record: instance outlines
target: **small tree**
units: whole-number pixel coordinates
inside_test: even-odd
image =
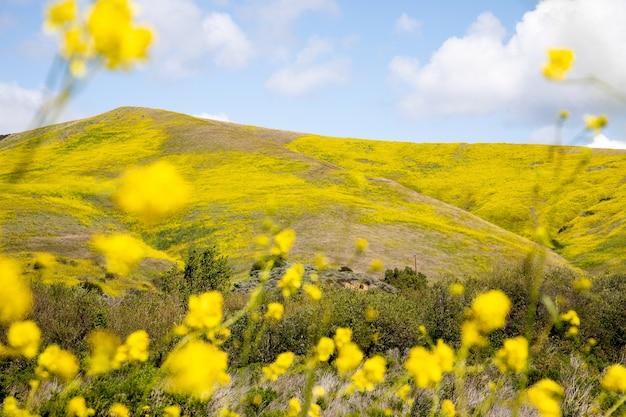
[[[424,290],[427,286],[427,279],[425,275],[420,272],[416,272],[414,269],[407,266],[402,270],[395,268],[392,270],[388,268],[385,272],[384,281],[389,284],[401,290]]]
[[[228,263],[228,258],[220,254],[216,246],[211,246],[205,249],[191,249],[187,257],[184,272],[184,279],[190,293],[198,293],[213,290],[224,291],[229,289],[232,274],[232,270]]]

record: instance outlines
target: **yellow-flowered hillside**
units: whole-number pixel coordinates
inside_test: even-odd
[[[418,269],[434,278],[447,275],[479,276],[496,268],[520,264],[531,246],[533,223],[528,207],[537,207],[548,229],[546,235],[557,253],[550,254],[551,265],[572,265],[602,271],[624,271],[626,259],[617,255],[626,238],[626,225],[618,217],[626,203],[626,153],[614,151],[523,145],[420,144],[329,138],[205,120],[166,111],[138,108],[121,108],[99,116],[8,136],[0,141],[0,215],[2,251],[19,255],[26,262],[38,262],[39,252],[51,252],[65,259],[55,276],[43,278],[71,280],[96,279],[108,253],[124,254],[124,263],[113,266],[121,277],[135,259],[142,260],[143,273],[161,269],[182,260],[188,248],[214,243],[230,256],[239,272],[247,269],[265,218],[294,229],[299,236],[292,258],[309,262],[316,253],[324,253],[334,264],[350,264],[365,271],[367,260],[352,259],[355,238],[367,238],[369,259],[378,258],[386,266],[412,265],[417,254]],[[183,211],[163,221],[161,217],[182,199],[192,201]],[[16,165],[28,161],[19,183],[9,179]],[[142,222],[119,213],[118,205],[130,213],[143,213]],[[128,233],[144,240],[144,247],[133,246]],[[163,193],[163,205],[155,204],[154,194]],[[145,176],[151,176],[150,185],[140,186]],[[96,237],[120,233],[117,239]],[[151,206],[145,206],[143,196],[150,196]],[[167,172],[172,165],[178,169],[174,176]],[[535,184],[542,184],[536,196],[533,192]],[[139,164],[148,168],[126,170]]]

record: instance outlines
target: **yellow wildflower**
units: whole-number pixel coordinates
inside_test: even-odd
[[[292,398],[288,401],[287,411],[286,413],[288,417],[297,417],[301,411],[301,404],[300,402],[296,397]]]
[[[341,328],[337,328],[335,333],[334,340],[336,347],[339,349],[352,340],[352,330],[349,328],[343,328],[339,327]]]
[[[463,285],[463,284],[456,282],[451,284],[448,288],[448,292],[453,296],[460,296],[464,294],[465,289]]]
[[[487,340],[485,338],[481,333],[478,324],[474,321],[471,320],[463,322],[461,329],[461,340],[463,345],[469,348],[473,346],[484,346],[487,344]]]
[[[94,331],[89,336],[88,341],[90,348],[90,354],[88,358],[88,366],[87,375],[97,375],[106,373],[118,367],[120,363],[116,363],[115,357],[121,342],[117,336],[105,331]]]
[[[355,372],[351,379],[353,384],[357,390],[362,392],[367,391],[372,391],[376,385],[381,383],[385,379],[386,361],[384,357],[377,355],[366,360],[361,368]]]
[[[608,123],[608,117],[603,114],[601,115],[585,115],[584,118],[585,124],[587,129],[596,131],[597,132],[603,129]]]
[[[438,363],[440,368],[444,372],[451,372],[454,366],[455,357],[454,350],[447,344],[443,340],[439,339],[436,345],[432,348],[432,352]]]
[[[586,291],[591,289],[592,287],[592,281],[587,277],[580,277],[573,281],[573,288],[577,290],[578,291]]]
[[[316,254],[314,258],[314,264],[317,270],[321,271],[327,268],[329,264],[329,262],[325,255],[320,254]]]
[[[496,352],[495,360],[494,361],[499,370],[503,373],[510,371],[517,373],[525,371],[527,367],[528,353],[528,342],[525,337],[519,335],[518,337],[506,339],[504,342],[503,347]]]
[[[344,375],[353,370],[357,368],[361,362],[363,358],[363,354],[359,347],[353,342],[349,342],[342,345],[341,348],[338,348],[338,355],[335,361],[335,365],[340,375]]]
[[[127,276],[134,267],[148,254],[147,245],[142,241],[127,234],[116,233],[108,236],[102,235],[95,235],[92,239],[92,246],[105,257],[107,271],[122,276]]]
[[[283,304],[275,302],[267,304],[267,310],[265,314],[266,318],[271,320],[280,321],[282,318],[284,314],[284,308]]]
[[[61,51],[62,55],[66,58],[72,58],[78,56],[85,56],[88,52],[89,45],[84,33],[80,27],[75,26],[64,32],[63,37],[63,43],[61,47]]]
[[[358,238],[355,242],[355,248],[357,253],[362,253],[368,249],[369,243],[367,240],[362,238]]]
[[[365,312],[365,320],[371,322],[375,320],[379,317],[379,311],[373,307],[369,306],[367,306]]]
[[[282,289],[282,293],[285,298],[289,297],[294,294],[301,285],[304,272],[304,265],[297,263],[289,267],[285,272],[283,276],[279,281],[277,285]]]
[[[574,327],[579,327],[581,322],[579,317],[577,313],[573,310],[568,310],[567,312],[560,315],[560,319],[565,322]]]
[[[35,269],[50,268],[54,266],[56,262],[56,258],[53,254],[46,252],[38,252],[34,254],[34,265]]]
[[[312,405],[311,403],[307,416],[310,417],[320,417],[322,416],[322,412],[321,408],[318,404],[314,403]]]
[[[451,400],[447,399],[444,399],[441,403],[441,416],[444,417],[455,417],[456,413],[456,409],[454,404]]]
[[[396,389],[395,395],[405,403],[409,403],[411,400],[410,396],[411,394],[411,386],[408,384],[403,384],[397,391]]]
[[[191,295],[189,298],[189,309],[187,315],[184,320],[184,324],[191,328],[205,330],[213,329],[221,323],[223,316],[223,297],[221,293],[217,291],[210,291],[199,295]]]
[[[181,410],[179,406],[175,405],[170,405],[172,406],[168,406],[163,409],[163,416],[166,417],[180,417],[181,415]]]
[[[378,272],[383,270],[384,266],[384,265],[383,261],[377,258],[372,260],[368,268],[369,271],[372,272]]]
[[[567,74],[573,65],[575,58],[574,52],[570,49],[558,48],[552,48],[547,51],[548,61],[543,67],[543,74],[546,78],[557,81],[564,80]]]
[[[426,388],[433,387],[440,382],[443,376],[443,370],[438,359],[434,354],[423,347],[419,346],[411,349],[408,357],[404,365],[405,368],[414,380],[417,386],[421,388]]]
[[[481,331],[485,333],[504,327],[506,319],[511,307],[511,303],[508,297],[500,290],[492,290],[480,294],[474,299],[471,307],[472,317],[477,323]]]
[[[29,359],[33,358],[37,355],[41,338],[41,331],[35,322],[29,320],[29,321],[16,322],[12,323],[8,331],[7,336],[8,343],[12,348],[16,349],[18,353]]]
[[[561,110],[559,113],[559,119],[563,120],[567,120],[570,116],[570,112],[567,110]]]
[[[219,417],[239,417],[241,416],[237,413],[233,411],[226,408],[221,408],[218,414]]]
[[[320,398],[325,396],[326,394],[326,390],[323,386],[319,385],[315,385],[312,390],[313,397],[316,398]]]
[[[539,413],[541,417],[561,417],[560,400],[564,393],[563,388],[551,379],[542,379],[536,383],[527,390],[527,397],[528,401]]]
[[[114,417],[129,417],[130,415],[129,409],[124,405],[120,403],[114,403],[109,409],[109,416]]]
[[[180,209],[188,203],[191,195],[191,186],[178,172],[176,168],[168,162],[159,161],[146,166],[134,167],[126,170],[119,180],[118,188],[114,196],[114,200],[120,208],[130,214],[136,215],[143,220],[151,221],[170,214]],[[99,2],[111,1],[115,0],[99,0]]]
[[[601,382],[602,386],[605,390],[614,392],[622,394],[626,394],[626,367],[619,364],[615,364],[608,367],[607,368]]]
[[[55,30],[72,22],[77,18],[78,10],[76,0],[60,0],[50,5],[46,12],[46,19],[45,26],[51,30]]]
[[[148,353],[149,337],[146,331],[142,330],[138,330],[130,334],[127,338],[124,344],[118,347],[114,359],[114,367],[117,368],[127,362],[145,362],[148,358],[149,354]]]
[[[22,319],[31,312],[33,303],[33,299],[31,291],[29,287],[20,275],[20,269],[18,263],[0,256],[0,290],[0,322],[4,323],[8,323]]]
[[[324,362],[329,360],[330,356],[334,353],[335,344],[331,338],[327,337],[321,337],[317,345],[315,350],[316,356],[318,361]]]
[[[285,229],[279,233],[274,236],[274,245],[272,249],[272,254],[277,255],[287,255],[293,246],[296,238],[296,232],[292,229]]]
[[[95,410],[87,406],[85,398],[80,396],[72,398],[68,403],[66,409],[67,415],[71,417],[87,417],[95,415]]]
[[[303,287],[304,292],[313,300],[315,301],[319,301],[322,297],[322,293],[321,289],[317,286],[312,284],[305,284]]]
[[[292,352],[285,352],[280,354],[276,357],[275,361],[269,365],[262,368],[262,371],[266,379],[271,381],[275,381],[281,376],[286,373],[289,368],[293,363],[295,356]]]
[[[166,374],[165,385],[168,392],[190,395],[201,400],[209,399],[218,385],[227,385],[230,381],[230,377],[227,372],[228,354],[209,344],[198,340],[187,343],[182,347],[169,353],[162,367]]]
[[[79,364],[77,359],[71,352],[61,349],[58,345],[54,344],[49,346],[39,355],[38,362],[38,366],[36,370],[37,375],[41,378],[46,379],[52,374],[57,376],[65,380],[70,380],[74,378],[78,372],[79,368]]]
[[[7,396],[4,400],[2,406],[2,415],[6,417],[38,417],[37,415],[31,414],[28,410],[24,408],[20,408],[18,403],[14,396]]]

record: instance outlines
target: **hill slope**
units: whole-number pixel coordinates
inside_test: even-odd
[[[121,108],[98,116],[10,136],[0,141],[0,215],[2,251],[25,255],[31,251],[47,250],[76,260],[83,276],[95,262],[86,242],[94,232],[128,230],[141,234],[148,243],[175,256],[183,256],[187,248],[215,242],[232,258],[239,272],[248,269],[254,240],[266,215],[299,233],[294,258],[308,260],[317,252],[323,252],[339,264],[351,261],[355,237],[366,237],[371,244],[367,259],[379,257],[389,266],[412,265],[416,253],[419,269],[430,276],[478,276],[497,267],[520,263],[532,244],[517,234],[525,232],[524,206],[534,179],[528,176],[542,160],[539,155],[547,148],[505,145],[428,145],[326,138],[199,119],[171,112],[139,108]],[[623,214],[617,213],[624,202],[623,178],[624,154],[596,151],[589,154],[594,167],[604,167],[601,182],[595,170],[585,177],[594,182],[593,194],[609,198],[592,207],[600,217],[615,216],[615,224],[593,223],[593,214],[580,219],[570,214],[558,219],[572,224],[559,237],[565,255],[581,265],[623,270],[625,259],[610,263],[606,259],[624,240]],[[128,166],[163,158],[176,165],[194,185],[194,201],[186,212],[161,224],[149,226],[139,225],[120,215],[110,202],[115,178]],[[19,183],[10,185],[7,181],[17,159],[32,154],[33,162]],[[599,240],[591,253],[587,253],[587,232],[592,231]],[[569,147],[566,152],[572,161],[582,150]],[[550,263],[563,266],[566,261],[552,253]],[[516,181],[508,191],[504,184],[513,177]],[[356,261],[356,268],[365,269],[365,259]],[[602,236],[608,226],[614,231]]]

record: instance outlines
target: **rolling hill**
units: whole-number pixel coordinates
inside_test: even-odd
[[[530,248],[530,207],[535,200],[549,221],[555,252],[550,252],[549,263],[561,266],[573,265],[595,272],[625,272],[626,222],[626,156],[624,152],[567,147],[485,144],[423,144],[330,138],[206,120],[167,111],[142,108],[120,108],[102,115],[12,135],[0,140],[0,250],[28,259],[34,251],[51,251],[67,260],[64,275],[83,280],[98,272],[97,258],[87,246],[92,233],[128,230],[142,236],[150,245],[180,259],[188,248],[215,243],[232,258],[237,271],[247,271],[254,248],[253,242],[267,216],[282,226],[291,226],[299,233],[293,256],[305,262],[321,251],[338,264],[350,263],[362,271],[374,256],[389,266],[412,265],[417,254],[418,269],[433,278],[444,276],[469,277],[520,263]],[[122,216],[110,202],[116,178],[126,167],[162,158],[176,165],[195,187],[190,208],[163,223],[145,226]],[[26,155],[33,159],[23,177],[16,184],[8,181],[17,161]],[[358,236],[368,239],[371,245],[366,257],[353,260],[353,242]],[[557,179],[568,179],[575,170],[577,174],[556,193]],[[532,192],[536,184],[542,185],[535,199]]]

